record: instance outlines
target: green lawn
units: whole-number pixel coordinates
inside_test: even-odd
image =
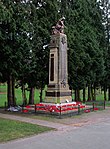
[[[33,135],[38,134],[43,132],[52,130],[52,128],[45,127],[37,125],[26,123],[12,120],[8,120],[6,119],[0,118],[0,143],[16,139],[20,138],[24,138],[24,137]]]
[[[7,88],[6,84],[0,84],[0,107],[4,107],[5,102],[7,102]],[[20,88],[16,89],[15,90],[16,101],[17,105],[21,105],[23,103],[22,98],[22,93]],[[34,99],[35,103],[38,103],[40,100],[39,96],[40,96],[39,90],[36,89],[35,92],[35,98]],[[29,98],[29,91],[26,91],[26,96],[28,100]],[[45,91],[43,91],[43,100],[45,96]]]
[[[4,107],[4,103],[7,102],[7,88],[6,84],[1,84],[0,87],[0,107]],[[16,101],[17,105],[21,105],[23,103],[22,100],[22,96],[21,89],[19,88],[17,89],[15,89],[15,91]],[[103,91],[101,92],[100,90],[96,90],[96,97],[97,101],[99,101],[104,100],[104,96]],[[39,97],[40,93],[39,95],[39,90],[36,89],[35,92],[35,96],[34,100],[35,102],[33,103],[39,103],[40,99]],[[29,98],[29,91],[26,91],[26,94],[28,100]],[[83,100],[83,95],[81,90],[80,94],[82,102]],[[45,96],[45,91],[43,91],[43,100]],[[86,93],[86,101],[87,99],[87,91]],[[74,98],[74,93],[73,95],[73,100]]]
[[[16,101],[17,105],[21,105],[22,103],[22,94],[21,89],[15,89],[15,91]],[[35,93],[34,102],[37,103],[40,101],[39,95],[39,91],[37,90],[35,90]],[[28,101],[29,98],[29,91],[26,91],[26,95]]]
[[[6,85],[4,84],[1,85],[0,83],[0,107],[3,106],[4,106],[4,102],[7,101],[7,96],[6,91],[7,93]]]
[[[101,92],[100,90],[96,90],[96,100],[99,101],[103,101],[104,99],[104,92],[103,91]],[[83,101],[83,91],[81,89],[80,94],[81,101]],[[86,91],[86,101],[88,96],[87,93],[87,89]],[[74,99],[74,91],[73,94],[72,98]]]

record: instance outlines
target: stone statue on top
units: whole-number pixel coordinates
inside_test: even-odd
[[[55,34],[60,33],[64,34],[64,25],[65,27],[64,23],[65,17],[63,17],[59,19],[55,26],[52,26],[52,34]]]

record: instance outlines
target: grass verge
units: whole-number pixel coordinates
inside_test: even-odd
[[[52,130],[54,129],[46,127],[33,124],[26,123],[18,121],[11,120],[0,118],[0,143],[1,143],[12,140],[20,138],[22,138],[33,135],[41,133]]]
[[[0,107],[4,107],[5,103],[6,101],[7,103],[7,84],[6,83],[4,84],[0,84]],[[22,92],[20,88],[16,89],[15,87],[15,91],[16,103],[18,105],[22,105],[23,104],[22,93]],[[40,101],[40,91],[37,89],[35,89],[34,99],[34,103],[39,103]],[[26,90],[26,94],[27,102],[28,104],[29,96],[29,91]],[[42,98],[43,100],[45,98],[45,94],[46,86],[44,91],[43,89],[43,93]]]

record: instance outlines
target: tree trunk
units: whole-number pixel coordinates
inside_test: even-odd
[[[41,87],[40,98],[40,102],[42,102],[42,97],[43,89]]]
[[[83,100],[84,104],[86,100],[85,94],[86,96],[86,92],[84,87],[83,92]]]
[[[96,101],[96,85],[94,83],[94,99],[92,100]]]
[[[94,94],[92,84],[91,85],[91,90],[90,88],[91,94],[92,101],[94,101]]]
[[[108,88],[108,101],[110,101],[110,85]]]
[[[16,78],[12,77],[12,95],[13,101],[13,105],[16,106],[16,102],[15,93],[15,79]]]
[[[107,99],[106,94],[106,86],[104,84],[104,101],[108,100]]]
[[[15,82],[14,77],[11,76],[13,75],[9,75],[7,83],[7,95],[8,103],[8,107],[13,106],[17,105],[16,104],[15,99]]]
[[[29,104],[34,104],[34,87],[31,87],[30,91],[29,100]]]
[[[81,90],[77,89],[77,93],[78,101],[81,101],[80,96],[80,91]]]
[[[78,101],[77,92],[76,88],[75,91],[75,101]]]
[[[25,89],[25,85],[23,83],[22,86],[22,93],[23,105],[24,107],[27,103],[27,101]]]
[[[92,87],[88,86],[88,101],[91,101],[91,88]]]
[[[41,87],[40,98],[40,102],[43,102],[42,96],[44,87],[43,80],[41,83]]]
[[[7,100],[8,104],[7,102],[9,108],[11,105],[11,104],[12,98],[11,100],[12,96],[12,94],[11,90],[12,92],[11,87],[10,75],[9,75],[7,83]]]
[[[80,96],[80,91],[81,90],[77,89],[75,91],[75,101],[81,101]]]
[[[92,101],[95,101],[96,99],[96,89],[95,82],[93,86],[91,84],[91,89]]]

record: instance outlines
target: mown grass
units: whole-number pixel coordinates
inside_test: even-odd
[[[6,91],[7,93],[6,86],[5,84],[1,85],[0,83],[0,107],[3,106],[4,106],[4,102],[7,101],[7,96]]]
[[[1,84],[0,87],[0,107],[4,107],[5,102],[7,102],[7,88],[6,84]],[[16,101],[17,105],[22,105],[23,102],[21,89],[19,88],[17,89],[15,89],[15,91]],[[104,99],[104,95],[103,90],[101,93],[100,89],[96,91],[96,100],[99,101],[103,101]],[[39,90],[36,89],[35,92],[34,103],[39,103],[40,101],[40,94]],[[29,95],[29,91],[26,91],[27,102],[28,104]],[[80,93],[81,101],[83,101],[83,95],[82,90]],[[43,100],[45,97],[45,91],[43,91]],[[87,90],[86,92],[86,101],[87,99]],[[72,97],[73,99],[74,101],[74,92]]]
[[[5,103],[6,101],[7,103],[7,85],[5,84],[0,84],[0,107],[4,107]],[[16,89],[15,88],[15,93],[16,101],[17,105],[22,105],[23,101],[22,96],[22,92],[20,88]],[[40,94],[39,90],[35,89],[34,103],[39,103],[40,99]],[[29,91],[26,91],[26,95],[27,101],[28,103],[29,95]],[[45,96],[45,91],[43,91],[43,98],[42,96],[43,100]]]
[[[104,99],[104,92],[102,91],[101,93],[100,89],[96,91],[96,100],[99,101],[103,101]],[[83,100],[83,91],[81,89],[80,94],[80,98],[82,102]],[[87,91],[86,89],[86,94],[85,98],[86,96],[86,102],[88,97]],[[75,98],[74,95],[75,97],[74,91],[72,96],[73,100]]]
[[[16,101],[17,105],[21,105],[23,102],[22,96],[22,92],[21,89],[17,88],[19,89],[15,89],[15,91]],[[35,89],[35,91],[34,102],[37,103],[40,101],[40,97],[39,99],[40,94],[38,90]],[[27,101],[28,103],[29,95],[29,91],[26,91],[26,95]]]
[[[46,127],[33,124],[21,122],[19,121],[9,120],[1,118],[0,119],[0,143],[16,139],[21,138],[22,138],[33,135],[41,133],[52,130],[52,128],[50,128]]]

